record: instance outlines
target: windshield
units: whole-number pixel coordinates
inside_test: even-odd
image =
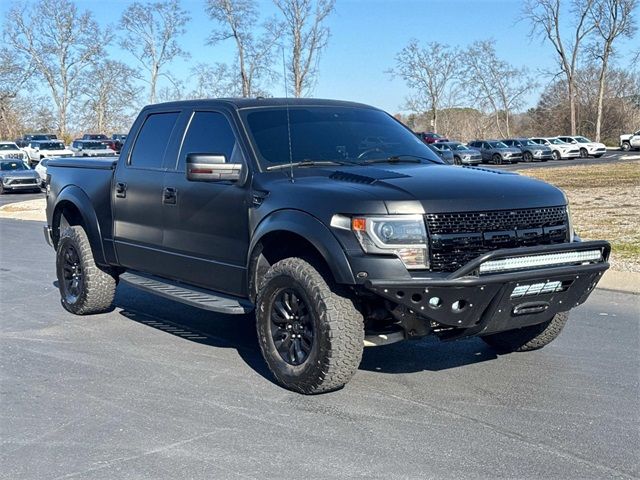
[[[91,150],[106,149],[107,147],[101,142],[86,142],[81,145],[85,149]]]
[[[18,146],[14,143],[0,143],[0,150],[19,150]]]
[[[527,139],[523,140],[522,139],[521,143],[526,146],[536,146],[539,144],[537,144],[531,140]]]
[[[4,161],[6,162],[0,162],[0,170],[3,171],[11,171],[26,170],[30,170],[30,168],[23,162],[10,162]]]
[[[588,139],[584,137],[575,137],[576,140],[580,143],[590,143],[592,142]]]
[[[451,148],[448,144],[442,143],[434,143],[433,146],[439,150],[443,150],[450,151],[451,149]]]
[[[301,162],[306,160],[362,163],[368,160],[381,159],[396,156],[413,156],[422,157],[436,163],[443,163],[425,144],[410,131],[384,112],[373,109],[331,106],[289,107],[292,162]],[[261,165],[265,168],[289,163],[289,135],[287,125],[287,110],[284,106],[274,108],[250,110],[244,113],[250,133],[253,138]]]
[[[456,144],[451,144],[451,148],[454,150],[470,150],[470,148],[465,145],[461,144],[462,143],[458,143]]]
[[[42,150],[62,150],[64,149],[64,145],[63,143],[53,142],[43,142],[39,144],[39,148]]]
[[[488,142],[492,148],[509,148],[507,145],[502,142],[498,141],[493,141],[495,142]]]
[[[565,144],[567,143],[557,138],[553,138],[555,139],[550,139],[548,140],[551,144],[560,145]]]
[[[35,135],[31,136],[31,140],[50,140],[50,136],[49,135],[39,134],[37,135]]]

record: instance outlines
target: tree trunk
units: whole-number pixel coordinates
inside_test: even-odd
[[[434,106],[434,108],[432,108],[432,124],[433,132],[436,133],[437,133],[437,110]]]
[[[576,111],[575,92],[574,79],[571,75],[568,78],[568,91],[570,107],[570,113],[571,135],[574,136],[577,134],[576,121]]]
[[[601,141],[601,131],[603,112],[603,103],[605,88],[606,77],[606,73],[608,66],[608,59],[609,55],[606,50],[602,60],[602,64],[599,77],[598,102],[597,106],[597,110],[595,139],[596,143]]]
[[[149,103],[152,104],[156,102],[156,88],[158,73],[158,68],[157,64],[155,65],[154,65],[151,72],[150,85],[150,90]]]

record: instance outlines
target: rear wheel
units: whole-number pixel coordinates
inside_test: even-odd
[[[323,393],[341,388],[349,381],[356,371],[361,360],[364,340],[364,325],[362,315],[355,307],[351,299],[337,292],[312,265],[300,258],[289,258],[280,261],[270,267],[261,283],[256,302],[256,316],[258,339],[263,356],[270,370],[280,385],[291,390],[306,394]]]
[[[563,312],[555,315],[551,320],[540,324],[481,337],[485,342],[500,352],[521,352],[539,349],[547,345],[558,337],[565,325],[568,319],[568,312]]]
[[[493,163],[497,165],[503,164],[502,163],[502,159],[501,155],[497,154],[494,154],[492,158]]]
[[[64,229],[61,233],[56,256],[56,267],[58,283],[63,307],[70,312],[79,315],[102,313],[110,310],[114,299],[117,282],[117,277],[110,272],[98,267],[95,263],[88,238],[82,226],[72,226]]]

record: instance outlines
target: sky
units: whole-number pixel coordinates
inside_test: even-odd
[[[413,37],[424,43],[432,41],[463,47],[477,40],[491,38],[495,40],[497,53],[501,58],[519,67],[526,66],[543,87],[550,79],[541,73],[557,69],[551,46],[528,36],[530,25],[518,19],[523,1],[516,0],[337,0],[335,12],[328,20],[331,36],[328,47],[321,57],[319,78],[311,95],[317,97],[356,101],[377,106],[393,113],[401,110],[410,91],[401,79],[392,79],[386,71],[394,65],[395,56]],[[182,0],[183,7],[190,12],[192,19],[181,41],[183,48],[192,54],[188,61],[178,60],[169,67],[174,76],[183,79],[188,78],[190,68],[198,62],[211,63],[233,60],[234,44],[229,40],[215,46],[206,46],[206,39],[217,25],[206,16],[203,1]],[[92,11],[99,24],[117,27],[117,20],[130,2],[125,0],[75,0],[79,8]],[[619,42],[618,48],[621,54],[640,47],[640,33],[633,38]],[[134,63],[132,59],[115,44],[107,48],[111,57]],[[275,13],[271,0],[259,0],[260,9],[265,18]],[[534,106],[539,93],[539,89],[528,94],[526,107]],[[0,0],[0,13],[3,18],[11,4],[11,0]],[[270,90],[273,96],[284,96],[284,87],[277,83]],[[623,56],[620,60],[621,64],[628,59]]]

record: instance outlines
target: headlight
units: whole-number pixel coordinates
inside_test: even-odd
[[[422,215],[399,215],[397,216],[362,217],[355,217],[351,219],[351,228],[365,252],[372,254],[396,254],[408,269],[423,269],[428,268],[427,241],[426,229]]]
[[[469,155],[465,155],[461,158],[464,160],[468,160],[466,161],[470,160],[471,156]]]
[[[534,152],[534,156],[539,156],[543,153],[542,152],[541,150],[537,150]]]

